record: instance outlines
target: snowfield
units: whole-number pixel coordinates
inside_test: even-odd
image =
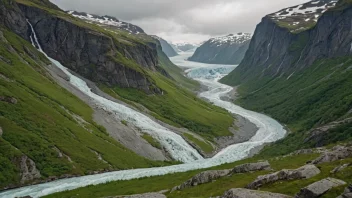
[[[83,80],[71,74],[68,69],[63,66],[58,62],[48,57],[54,64],[70,76],[70,83],[85,93],[104,109],[113,113],[118,117],[128,121],[137,126],[143,129],[143,132],[148,133],[155,137],[168,149],[172,156],[187,163],[172,166],[151,168],[137,169],[118,171],[106,173],[59,180],[55,181],[11,190],[0,193],[0,197],[7,198],[27,196],[38,197],[62,191],[75,189],[81,187],[105,183],[110,181],[127,180],[151,176],[163,175],[172,173],[183,172],[198,169],[211,167],[240,160],[246,158],[253,149],[266,143],[277,141],[285,136],[286,132],[282,125],[270,117],[244,109],[232,103],[221,100],[220,97],[232,90],[229,86],[221,84],[217,82],[220,78],[228,73],[236,67],[195,63],[184,60],[192,54],[184,54],[172,58],[173,62],[179,65],[188,67],[192,65],[194,66],[187,71],[187,75],[197,80],[208,87],[208,91],[200,93],[200,97],[204,97],[216,105],[224,108],[233,113],[238,114],[248,119],[256,125],[259,129],[256,135],[251,138],[248,142],[232,145],[224,149],[211,159],[204,159],[189,145],[182,139],[182,137],[163,127],[147,117],[123,105],[112,102],[93,93]],[[31,37],[33,42],[37,43],[42,52],[34,32]]]
[[[226,36],[218,37],[210,39],[210,43],[218,44],[216,45],[219,46],[226,43],[231,44],[241,44],[251,39],[252,37],[253,36],[249,33],[238,33],[236,34],[231,34]]]

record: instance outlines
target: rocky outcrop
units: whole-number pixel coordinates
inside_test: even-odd
[[[172,190],[173,191],[180,190],[194,186],[196,186],[202,184],[211,182],[217,179],[225,176],[231,173],[231,169],[227,169],[229,170],[215,170],[205,171],[200,173],[196,175],[179,186],[174,187]]]
[[[306,68],[316,61],[322,58],[330,58],[348,56],[352,55],[351,44],[352,40],[351,27],[352,7],[348,6],[344,8],[329,10],[324,13],[319,19],[314,27],[299,33],[292,33],[288,27],[283,24],[274,20],[269,16],[264,17],[257,26],[246,54],[240,65],[232,72],[220,81],[229,84],[236,85],[253,80],[258,80],[264,78],[273,78],[283,76],[287,78],[293,74],[298,74],[300,70]],[[258,87],[253,87],[254,90],[260,88],[260,84]]]
[[[350,185],[347,187],[346,188],[343,194],[336,198],[352,198],[352,185]]]
[[[211,182],[217,179],[231,174],[246,173],[256,171],[267,170],[271,170],[271,167],[267,160],[263,162],[251,163],[250,163],[239,165],[232,169],[220,170],[211,170],[202,172],[196,175],[182,184],[173,188],[172,191],[179,190],[202,184]]]
[[[259,175],[255,181],[247,185],[247,188],[252,189],[256,189],[266,184],[274,183],[274,182],[282,180],[307,179],[313,177],[321,172],[316,166],[312,165],[306,165],[296,169],[292,170],[288,169],[284,169],[280,171],[270,174],[260,176]]]
[[[334,174],[339,172],[352,165],[351,163],[347,163],[347,164],[340,165],[334,168],[330,173]]]
[[[156,87],[152,80],[148,76],[144,70],[159,71],[157,49],[157,45],[153,42],[148,43],[138,42],[128,38],[118,38],[107,33],[99,31],[87,25],[85,26],[71,20],[70,16],[64,17],[59,17],[54,14],[41,9],[12,1],[7,0],[12,6],[7,6],[0,2],[0,20],[0,24],[3,24],[26,40],[30,41],[29,37],[31,33],[29,26],[26,21],[27,18],[35,29],[39,42],[44,51],[51,57],[57,60],[73,71],[90,80],[110,86],[116,86],[140,89],[148,93],[161,93],[160,89]]]
[[[300,190],[300,192],[294,197],[299,198],[314,198],[319,197],[331,189],[332,188],[347,184],[344,181],[332,178],[327,178],[322,180],[321,180],[310,185]]]
[[[268,192],[262,191],[252,190],[240,188],[234,188],[236,189],[231,189],[225,192],[220,198],[289,198],[292,196],[289,196],[281,194]]]
[[[250,41],[251,37],[251,34],[245,33],[239,33],[234,35],[232,34],[225,36],[221,37],[213,38],[209,40],[196,49],[195,53],[189,59],[190,61],[194,61],[198,62],[216,64],[239,64],[242,60],[249,46]]]
[[[271,170],[271,167],[268,161],[263,161],[265,162],[249,163],[240,165],[235,167],[232,171],[232,173],[244,173],[256,171],[267,170]]]
[[[0,96],[0,101],[6,102],[12,104],[17,104],[17,99],[13,97],[5,96]]]
[[[21,176],[21,184],[23,184],[27,182],[27,181],[31,181],[33,180],[41,177],[41,175],[39,171],[36,166],[35,162],[29,158],[25,155],[22,155],[18,160]]]
[[[3,130],[1,126],[0,129],[0,138],[3,134]]]
[[[347,157],[352,157],[352,146],[336,146],[330,151],[328,151],[324,153],[319,157],[311,162],[314,164],[319,164],[323,163],[336,161],[342,159],[349,158]]]

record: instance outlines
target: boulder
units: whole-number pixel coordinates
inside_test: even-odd
[[[270,174],[260,176],[259,175],[255,181],[247,185],[247,188],[252,189],[256,189],[261,186],[266,184],[273,183],[280,180],[286,180],[303,179],[307,179],[312,177],[320,173],[320,171],[316,166],[308,164],[297,169],[292,170],[286,169]]]
[[[350,185],[347,187],[346,188],[343,194],[336,198],[352,198],[352,185]]]
[[[4,96],[0,96],[0,101],[6,102],[12,104],[17,104],[17,99],[16,99],[12,97]]]
[[[351,163],[347,163],[347,164],[340,165],[334,168],[330,173],[334,174],[341,171],[349,166],[351,166],[352,164]]]
[[[236,189],[231,189],[225,192],[224,195],[221,196],[221,198],[289,198],[291,197],[286,195],[274,193],[262,191],[252,190],[241,188],[234,188]]]
[[[319,197],[331,189],[332,188],[347,184],[344,181],[333,178],[327,178],[322,180],[321,180],[309,185],[306,187],[300,190],[300,192],[294,197],[299,198],[312,198]]]
[[[3,132],[2,128],[0,126],[0,138],[2,136]]]
[[[226,169],[228,170],[211,170],[202,172],[196,175],[182,184],[173,188],[171,191],[172,192],[176,190],[181,190],[189,187],[196,186],[200,184],[208,183],[221,177],[228,175],[232,170],[230,169]]]
[[[327,162],[331,162],[350,157],[352,157],[352,146],[336,146],[330,151],[324,153],[319,157],[311,162],[314,164],[319,164]]]
[[[29,158],[25,155],[22,155],[20,159],[19,160],[19,164],[21,175],[21,184],[23,184],[34,179],[40,178],[41,176],[40,172],[39,171],[36,166],[35,162]]]
[[[262,161],[264,162],[250,163],[244,164],[236,166],[232,171],[232,173],[245,173],[254,171],[267,170],[271,170],[271,167],[268,161]]]

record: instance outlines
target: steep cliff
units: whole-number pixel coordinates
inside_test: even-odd
[[[168,57],[173,57],[178,55],[178,54],[172,46],[165,40],[157,36],[154,36],[152,37],[158,40],[159,40],[160,44],[161,44],[162,50]]]
[[[58,8],[54,9],[48,6],[44,7],[29,1],[17,1],[16,5],[12,6],[11,11],[4,11],[4,21],[5,25],[25,39],[29,41],[28,25],[26,20],[33,24],[34,29],[38,32],[38,39],[44,50],[48,55],[61,62],[75,72],[95,82],[105,84],[109,86],[116,86],[133,88],[137,88],[149,93],[161,93],[160,89],[156,87],[152,79],[147,73],[149,71],[159,71],[158,64],[157,48],[156,44],[152,42],[148,42],[123,32],[117,33],[93,24],[84,23],[68,15]],[[10,5],[15,3],[10,1]]]
[[[231,73],[220,81],[230,85],[241,85],[238,89],[242,97],[237,102],[250,109],[266,113],[286,124],[293,131],[302,133],[294,133],[274,146],[268,153],[275,152],[288,152],[298,148],[317,145],[321,145],[321,142],[315,143],[303,140],[310,136],[309,131],[314,128],[336,121],[338,122],[351,116],[352,103],[351,76],[351,68],[352,52],[351,48],[352,38],[352,2],[348,0],[341,0],[335,5],[334,1],[321,0],[323,1],[313,1],[266,16],[257,27],[245,57],[240,65]],[[344,130],[333,130],[331,136],[341,137],[322,141],[326,144],[343,140]],[[308,27],[305,23],[299,27],[295,27],[303,21],[307,22],[311,20]],[[314,13],[306,14],[306,9],[313,10]]]
[[[232,34],[226,36],[214,38],[210,39],[199,47],[197,49],[193,55],[188,59],[191,61],[216,64],[239,64],[242,60],[249,46],[250,40],[252,35],[248,33],[239,33],[234,35]]]

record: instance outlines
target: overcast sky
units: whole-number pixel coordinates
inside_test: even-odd
[[[293,6],[310,0],[50,0],[64,10],[70,10],[83,11],[94,14],[103,15],[110,15],[124,21],[130,22],[139,26],[149,34],[157,35],[171,42],[201,42],[215,36],[226,35],[231,33],[244,32],[253,33],[256,25],[260,22],[261,18],[267,14],[275,12],[283,8]]]

